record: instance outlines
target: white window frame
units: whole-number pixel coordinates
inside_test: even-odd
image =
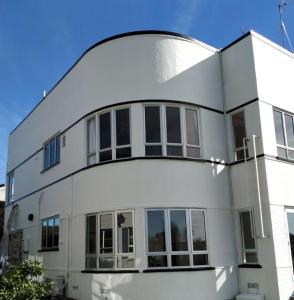
[[[145,157],[146,155],[146,146],[162,146],[162,156],[167,157],[187,157],[193,159],[200,159],[202,156],[201,146],[200,123],[200,109],[187,105],[181,105],[173,103],[165,103],[149,102],[143,104],[143,125],[144,147]],[[145,107],[149,106],[154,107],[159,107],[160,117],[160,127],[161,143],[146,143],[146,126],[145,111]],[[167,131],[166,108],[171,107],[179,108],[180,112],[180,125],[181,139],[181,143],[167,143]],[[197,145],[192,145],[187,143],[186,115],[186,109],[196,111],[197,115],[197,128],[198,132],[199,144]],[[182,148],[182,156],[177,156],[167,155],[167,146],[177,146]],[[187,147],[199,149],[199,157],[187,156]],[[152,157],[151,155],[147,157]]]
[[[207,224],[207,215],[205,209],[195,208],[179,208],[174,207],[170,208],[149,208],[145,210],[145,221],[146,241],[147,269],[169,269],[198,268],[209,267],[210,257],[209,252]],[[165,240],[166,252],[149,252],[148,247],[148,211],[164,211],[165,236]],[[177,211],[181,210],[186,212],[187,235],[188,251],[172,251],[171,239],[170,216],[170,211]],[[200,251],[193,250],[193,236],[192,227],[191,212],[194,211],[199,211],[203,212],[204,216],[204,222],[206,242],[206,250],[198,250]],[[167,256],[167,267],[148,267],[148,256]],[[172,255],[188,255],[190,263],[189,266],[172,266]],[[202,254],[207,255],[208,259],[208,265],[193,265],[193,255],[200,255]]]
[[[7,176],[7,199],[8,203],[12,203],[14,201],[15,187],[15,178],[14,171],[11,171]]]
[[[86,161],[88,166],[92,164],[89,164],[89,159],[94,156],[95,156],[95,164],[97,161],[97,148],[98,150],[97,143],[98,145],[97,139],[97,135],[98,137],[97,131],[99,128],[97,122],[98,122],[97,118],[97,114],[95,114],[86,119],[86,153]],[[96,140],[95,151],[91,152],[88,152],[88,145],[89,141],[88,138],[88,122],[92,120],[93,119],[94,119],[96,134]]]

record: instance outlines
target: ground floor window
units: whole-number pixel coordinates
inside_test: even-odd
[[[58,248],[59,244],[59,219],[58,215],[53,217],[47,218],[42,220],[42,232],[41,247],[43,250],[50,249]]]
[[[250,210],[239,211],[240,227],[241,231],[242,247],[242,259],[244,263],[256,263],[258,262],[257,253],[257,249],[254,223],[253,212]]]
[[[9,235],[8,257],[8,261],[12,264],[16,264],[22,261],[23,259],[23,234],[22,230],[16,230],[18,231],[11,232]]]
[[[294,210],[290,210],[292,211],[287,211],[288,228],[289,234],[289,244],[291,251],[292,260],[293,270],[294,268]]]
[[[200,209],[173,209],[149,209],[146,211],[147,231],[147,248],[148,266],[149,268],[192,267],[207,266],[209,264],[208,257],[208,251],[206,233],[205,211]]]
[[[90,215],[87,216],[86,223],[86,268],[95,269],[95,268],[104,269],[117,269],[134,268],[135,264],[134,232],[134,211],[113,211],[111,212],[106,212]]]

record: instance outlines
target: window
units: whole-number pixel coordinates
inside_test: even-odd
[[[149,104],[144,106],[145,130],[145,156],[168,156],[198,158],[200,157],[199,126],[198,128],[198,111],[194,109],[181,106],[165,105],[155,105]]]
[[[134,215],[133,211],[118,211],[114,212],[106,212],[87,216],[86,247],[86,268],[113,269],[123,269],[134,268],[135,264],[134,232]],[[99,242],[96,244],[96,239]]]
[[[53,217],[47,218],[42,220],[42,231],[41,248],[45,250],[48,249],[52,249],[56,248],[57,250],[59,243],[59,219],[58,215]]]
[[[149,268],[186,267],[195,267],[208,265],[208,254],[206,234],[205,223],[205,211],[200,209],[149,209],[146,211],[147,229],[147,246],[148,266]]]
[[[274,115],[275,131],[276,135],[276,139],[278,156],[281,157],[292,159],[294,159],[294,128],[293,115],[280,111],[276,110],[273,111]]]
[[[7,191],[7,195],[8,203],[10,203],[14,201],[14,196],[15,180],[14,173],[13,171],[9,173],[8,176],[7,180],[8,184],[7,183],[8,188]]]
[[[114,109],[97,114],[97,123],[96,120],[96,115],[87,121],[87,164],[90,165],[100,162],[109,161],[113,159],[118,159],[131,157],[131,146],[130,113],[130,107]],[[96,132],[98,132],[98,155],[96,158]]]
[[[242,258],[244,263],[257,263],[257,254],[256,239],[255,235],[253,219],[253,215],[252,211],[248,210],[246,211],[241,211],[239,212],[240,222],[241,233],[242,243]]]
[[[44,170],[45,170],[55,165],[60,162],[60,137],[59,135],[52,138],[44,144]]]
[[[292,261],[293,269],[294,271],[294,213],[292,209],[291,211],[287,211],[288,228],[289,236],[289,240],[290,244],[289,244],[291,252]]]
[[[232,124],[233,132],[234,148],[235,160],[241,160],[245,158],[244,155],[244,149],[246,157],[248,157],[248,149],[245,141],[245,150],[244,147],[243,140],[246,139],[246,134],[245,115],[243,110],[232,115]]]

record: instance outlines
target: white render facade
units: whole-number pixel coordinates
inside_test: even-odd
[[[107,39],[91,47],[17,128],[10,134],[7,170],[7,202],[5,211],[6,221],[14,204],[19,204],[11,231],[23,242],[18,254],[23,258],[40,258],[46,266],[46,277],[65,276],[68,295],[77,299],[149,300],[194,299],[228,300],[247,291],[249,283],[257,283],[259,294],[264,294],[267,300],[288,300],[294,290],[293,267],[289,235],[292,231],[291,212],[294,206],[292,143],[289,121],[294,114],[292,79],[294,75],[294,55],[254,32],[250,32],[224,49],[219,50],[187,37],[167,32],[148,31],[125,34]]]

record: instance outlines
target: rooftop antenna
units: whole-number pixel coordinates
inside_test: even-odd
[[[278,5],[280,20],[280,25],[282,37],[283,47],[286,48],[286,41],[287,41],[291,52],[293,52],[293,47],[287,31],[286,26],[283,19],[283,16],[286,5],[290,4],[292,3],[293,5],[294,0],[284,1],[286,0],[281,0],[280,4]]]

